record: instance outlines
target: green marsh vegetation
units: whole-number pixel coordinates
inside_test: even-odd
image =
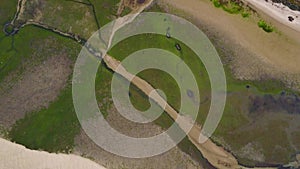
[[[2,73],[4,68],[7,63],[8,58],[9,59],[12,52],[6,52],[9,51],[11,49],[12,45],[12,38],[7,38],[5,34],[2,30],[4,25],[12,20],[14,16],[15,11],[16,13],[17,0],[13,0],[9,1],[1,1],[0,4],[0,23],[1,27],[0,34],[0,45],[1,49],[0,54],[0,83],[5,73]],[[4,50],[6,50],[5,54],[4,51]]]
[[[70,51],[73,52],[75,51],[74,42],[67,40],[63,37],[54,34],[48,31],[32,26],[27,26],[20,30],[19,33],[12,37],[8,36],[3,37],[0,41],[0,45],[1,49],[0,54],[0,83],[11,71],[18,71],[21,73],[25,65],[27,66],[33,66],[37,64],[37,61],[39,61],[43,58],[47,57],[48,53],[41,53],[44,51],[36,51],[38,46],[40,46],[39,41],[43,41],[50,37],[54,37],[55,41],[57,41],[57,44],[61,43],[67,46],[69,45],[71,49]],[[55,52],[63,49],[64,46],[58,45]],[[32,61],[28,64],[29,59]],[[36,53],[36,55],[33,54]]]
[[[24,119],[19,120],[12,128],[8,135],[11,140],[24,145],[29,148],[46,150],[50,152],[58,152],[60,151],[67,152],[72,148],[75,135],[79,133],[79,126],[73,106],[70,84],[67,84],[67,87],[62,91],[57,100],[50,104],[48,108],[43,109],[37,112],[29,112]],[[32,26],[26,26],[19,33],[14,36],[14,50],[8,50],[11,48],[10,37],[4,38],[0,43],[1,48],[0,57],[5,64],[0,73],[1,80],[10,75],[16,76],[16,78],[12,85],[20,78],[22,78],[23,69],[30,69],[42,63],[50,55],[56,55],[56,52],[67,51],[64,49],[68,48],[67,54],[74,61],[80,49],[80,45],[69,39],[57,35],[51,32]]]
[[[217,8],[221,8],[228,13],[233,14],[242,14],[240,15],[244,18],[247,18],[251,16],[251,10],[244,6],[235,2],[236,1],[226,0],[211,0],[215,7]],[[261,19],[257,22],[258,26],[264,30],[265,32],[270,33],[274,31],[274,27],[269,24],[265,21]]]
[[[100,26],[102,26],[108,23],[114,19],[115,19],[118,7],[116,4],[117,4],[121,1],[117,0],[90,0],[90,2],[94,5],[96,13],[96,15],[100,24]]]
[[[0,1],[0,19],[1,29],[2,27],[5,23],[10,22],[13,18],[16,11],[16,7],[18,2],[17,0],[12,0],[8,1]],[[1,37],[2,35],[2,28],[1,30]]]
[[[71,0],[46,0],[44,1],[28,1],[26,5],[26,11],[24,14],[23,20],[33,19],[58,29],[65,32],[73,33],[79,35],[84,38],[87,39],[96,31],[102,26],[106,24],[117,17],[114,15],[116,14],[118,7],[119,0],[85,0],[81,1]],[[42,10],[42,14],[38,13]]]
[[[71,151],[74,144],[74,139],[77,134],[79,134],[80,128],[73,106],[72,98],[71,83],[68,82],[67,87],[62,91],[57,100],[50,104],[49,107],[37,112],[29,112],[24,119],[19,120],[12,128],[8,135],[11,140],[24,145],[29,148],[45,150],[51,152],[67,152]],[[69,39],[60,36],[47,30],[42,29],[32,26],[26,26],[20,30],[20,32],[13,37],[13,50],[11,50],[12,44],[12,37],[5,37],[0,42],[1,51],[0,52],[0,59],[2,64],[0,74],[0,81],[10,74],[16,72],[14,71],[19,70],[19,76],[22,76],[22,66],[24,62],[32,61],[32,57],[37,54],[40,57],[46,58],[49,54],[42,50],[38,51],[36,45],[43,44],[47,45],[43,41],[49,38],[55,39],[54,46],[55,50],[60,51],[64,48],[68,49],[68,54],[74,62],[82,46]],[[62,1],[46,1],[51,5],[47,8],[50,9],[63,4],[62,8],[63,9],[57,12],[63,14],[60,16],[67,16],[68,22],[59,19],[57,20],[65,23],[65,25],[58,24],[62,30],[67,29],[69,25],[74,25],[75,21],[83,17],[82,12],[69,12],[79,7],[73,8],[75,5],[85,9],[85,5],[79,5],[74,2],[68,1],[60,2]],[[112,9],[117,3],[117,1],[108,0],[96,1],[91,0],[95,7],[96,14],[97,18],[101,24],[105,24],[112,20]],[[51,26],[55,26],[55,23],[51,21],[51,18],[56,18],[51,14],[51,10],[46,10],[45,14],[47,23],[54,24]],[[112,72],[103,67],[101,76],[105,74],[109,77],[112,75]],[[102,112],[108,111],[108,107],[101,106]],[[94,25],[96,20],[89,20],[89,25]],[[101,77],[96,80],[102,79],[100,83],[106,83],[105,78]],[[97,96],[101,98],[105,98],[102,91]],[[48,45],[40,48],[49,48],[49,43]],[[10,9],[15,9],[15,6],[11,6]],[[92,11],[89,7],[86,11]],[[110,95],[110,90],[106,92]],[[73,30],[77,31],[76,26]],[[81,30],[77,33],[82,34]],[[13,11],[10,15],[14,15]],[[33,64],[33,66],[41,62]]]
[[[233,14],[241,14],[242,17],[245,18],[249,17],[251,15],[250,10],[247,9],[241,5],[234,1],[228,0],[229,1],[219,0],[211,0],[215,7],[217,8],[221,8],[228,13]]]
[[[25,118],[18,121],[12,129],[9,134],[10,139],[17,143],[22,144],[31,149],[40,149],[45,150],[49,152],[70,152],[74,145],[74,139],[77,134],[79,134],[80,126],[76,115],[73,106],[71,88],[69,84],[68,87],[62,91],[58,99],[54,102],[46,109],[36,112],[29,113]]]
[[[259,22],[257,23],[259,27],[263,29],[265,32],[269,33],[274,31],[274,27],[269,24],[265,21],[263,20],[259,20],[261,21],[257,21]]]
[[[55,28],[64,32],[67,32],[77,34],[84,38],[88,38],[94,31],[98,30],[98,28],[94,18],[92,6],[77,2],[62,0],[64,1],[56,0],[47,0],[43,1],[27,1],[26,5],[26,9],[22,18],[22,20],[27,20],[31,19],[42,23]],[[40,11],[43,11],[41,15]]]

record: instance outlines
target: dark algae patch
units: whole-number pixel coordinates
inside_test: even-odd
[[[300,1],[298,0],[272,0],[272,2],[277,3],[281,3],[283,4],[292,10],[299,11],[300,11]]]
[[[280,95],[276,95],[266,94],[262,96],[258,96],[250,97],[250,110],[249,108],[250,113],[270,111],[269,112],[279,111],[291,114],[296,114],[300,115],[300,100],[299,96],[295,94],[291,94],[281,93]]]

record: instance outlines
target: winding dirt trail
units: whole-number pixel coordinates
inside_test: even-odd
[[[201,131],[201,127],[191,124],[188,119],[183,116],[179,115],[176,110],[169,105],[156,91],[149,83],[142,79],[129,73],[120,63],[119,61],[108,55],[106,55],[103,59],[106,64],[110,69],[119,74],[125,78],[132,83],[141,90],[147,95],[168,113],[172,118],[180,127],[182,129],[187,133],[187,129],[192,126],[192,129],[188,132],[188,137],[192,142],[201,152],[206,159],[214,166],[218,168],[222,168],[235,169],[242,168],[242,166],[239,166],[237,161],[230,153],[226,152],[223,148],[216,145],[210,140],[207,140],[205,143],[201,144],[198,142]]]

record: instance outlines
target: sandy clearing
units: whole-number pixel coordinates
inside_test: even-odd
[[[0,168],[3,169],[61,169],[105,169],[105,168],[90,160],[76,155],[58,154],[50,153],[42,151],[37,151],[26,149],[24,146],[13,143],[1,138],[0,139]]]
[[[166,10],[183,11],[184,15],[189,17],[200,25],[208,25],[211,30],[219,34],[219,36],[224,38],[224,41],[230,41],[231,44],[236,44],[254,53],[251,57],[255,56],[263,64],[273,67],[273,70],[280,72],[293,74],[300,73],[300,68],[297,63],[300,63],[300,33],[279,23],[274,24],[279,31],[283,31],[285,33],[266,33],[259,28],[258,29],[257,22],[258,18],[254,16],[248,19],[244,19],[239,15],[232,15],[227,13],[221,9],[215,8],[209,0],[190,0],[186,1],[176,0],[159,0],[159,2]],[[250,66],[246,61],[243,65],[245,67]]]

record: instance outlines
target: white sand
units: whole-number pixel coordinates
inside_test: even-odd
[[[274,3],[270,0],[267,2],[264,0],[243,0],[246,2],[252,5],[256,8],[273,18],[279,22],[290,27],[295,30],[300,32],[300,12],[298,11],[294,11],[285,6],[281,3]],[[288,19],[289,16],[292,16],[294,19],[291,23]]]
[[[79,156],[73,155],[59,154],[49,153],[41,151],[37,151],[26,149],[24,146],[16,144],[0,138],[0,169],[105,169],[105,168],[90,160]]]

